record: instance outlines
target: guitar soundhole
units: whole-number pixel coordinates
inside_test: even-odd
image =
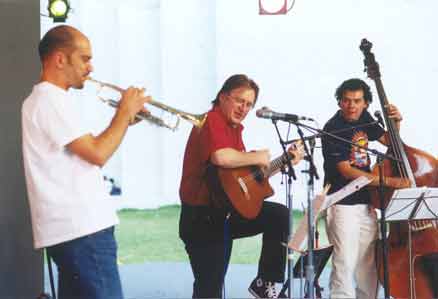
[[[251,173],[253,177],[257,182],[261,183],[264,179],[264,174],[259,167],[255,166],[251,166]]]

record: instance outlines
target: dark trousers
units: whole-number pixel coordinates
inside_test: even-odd
[[[284,281],[284,273],[286,261],[286,248],[281,244],[287,242],[288,224],[288,209],[283,205],[270,202],[264,202],[260,213],[254,220],[247,220],[233,213],[229,219],[229,238],[224,238],[224,230],[225,212],[215,210],[208,207],[196,207],[182,204],[180,220],[180,237],[184,241],[194,275],[193,298],[221,298],[224,275],[230,259],[225,257],[224,253],[229,250],[231,254],[233,239],[263,234],[262,248],[257,275],[267,281],[280,282]]]
[[[123,297],[121,284],[117,264],[117,247],[114,235],[114,226],[92,234],[56,245],[47,248],[49,254],[57,265],[58,273],[58,299],[122,299]]]

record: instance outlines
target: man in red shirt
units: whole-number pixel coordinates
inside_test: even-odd
[[[186,146],[180,192],[182,204],[180,220],[180,236],[185,245],[194,275],[193,298],[221,298],[224,278],[229,261],[233,239],[245,237],[263,233],[263,242],[257,276],[250,285],[249,290],[255,297],[266,298],[276,298],[275,282],[283,282],[286,259],[286,250],[282,243],[287,242],[289,210],[283,205],[271,202],[264,202],[259,215],[253,220],[244,219],[232,209],[220,208],[212,202],[213,193],[208,180],[207,171],[212,165],[224,168],[233,168],[252,165],[267,167],[270,162],[270,155],[268,150],[246,152],[242,137],[243,127],[241,123],[256,103],[259,89],[256,83],[245,75],[233,75],[226,80],[213,103],[213,107],[208,113],[206,121],[202,128],[193,128]],[[297,148],[293,153],[297,157],[292,161],[295,165],[303,156]],[[225,225],[226,215],[231,215]]]

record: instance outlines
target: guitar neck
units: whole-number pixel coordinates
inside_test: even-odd
[[[287,164],[287,162],[293,159],[294,157],[294,155],[288,152],[287,153],[283,153],[283,154],[276,158],[271,161],[269,167],[264,171],[265,177],[269,178],[270,177],[278,172],[283,166]]]

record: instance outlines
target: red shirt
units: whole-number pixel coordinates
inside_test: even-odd
[[[243,125],[233,126],[229,124],[222,113],[219,107],[214,107],[208,113],[206,121],[201,129],[193,127],[188,140],[185,151],[183,167],[183,172],[179,191],[181,202],[193,205],[209,205],[209,191],[207,186],[206,173],[207,166],[210,160],[211,154],[218,150],[225,148],[232,148],[241,151],[245,151],[245,147],[243,143],[242,136]]]

